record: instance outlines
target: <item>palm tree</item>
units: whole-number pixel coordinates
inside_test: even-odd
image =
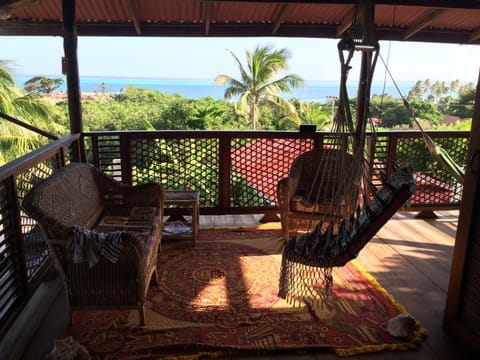
[[[58,124],[58,111],[52,106],[41,101],[41,97],[35,94],[25,94],[25,91],[17,87],[17,86],[6,61],[0,59],[0,112],[19,119],[44,130],[59,134],[65,133],[65,128]],[[46,143],[45,139],[34,133],[0,117],[0,165],[12,160],[33,150]]]
[[[296,114],[294,106],[279,95],[280,92],[289,92],[293,89],[304,85],[303,81],[298,75],[290,74],[277,78],[280,73],[288,70],[287,60],[291,55],[287,49],[274,50],[267,46],[260,47],[258,45],[253,52],[246,50],[246,56],[247,66],[244,66],[239,59],[232,51],[228,50],[235,60],[240,70],[240,79],[236,79],[226,75],[218,75],[215,80],[215,84],[228,85],[224,95],[225,99],[231,99],[237,96],[241,96],[241,105],[249,116],[253,129],[256,130],[256,126],[259,114],[259,105],[261,102],[269,106],[278,106],[292,114]]]

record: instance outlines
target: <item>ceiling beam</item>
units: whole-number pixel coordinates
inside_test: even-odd
[[[272,35],[276,35],[276,34],[284,19],[289,9],[289,4],[283,4],[279,6],[277,11],[274,17],[274,21],[273,22],[274,24],[272,32]]]
[[[372,0],[373,5],[411,6],[443,8],[473,9],[478,9],[480,6],[478,0],[400,0]],[[354,5],[360,1],[358,0],[284,0],[210,0],[213,2],[226,3],[230,2],[249,3],[253,3],[286,4],[323,4],[336,5],[334,4],[344,5],[349,4]]]
[[[447,8],[470,9],[479,9],[480,5],[478,0],[429,0],[375,0],[374,5],[393,5],[426,7]],[[254,2],[263,3],[288,4],[350,4],[354,5],[359,0],[326,0],[322,1],[316,0],[242,0],[212,0],[212,2],[243,2],[250,3]],[[0,0],[0,9],[4,8],[18,8],[29,3],[34,3],[42,0]]]
[[[141,30],[140,23],[139,21],[137,12],[135,8],[135,4],[134,4],[133,0],[126,0],[127,4],[127,7],[128,15],[131,19],[135,28],[137,35],[141,35]]]
[[[40,24],[28,21],[18,21],[0,25],[0,36],[61,36],[63,32],[62,25],[56,22],[49,22],[45,21]],[[166,24],[142,23],[142,36],[169,37],[204,37],[204,27],[202,23],[190,24]],[[227,37],[233,38],[246,36],[250,37],[271,36],[272,24],[235,24],[213,23],[210,26],[210,31],[208,36]],[[315,24],[296,24],[284,23],[279,29],[275,36],[324,38],[339,39],[336,35],[337,27],[330,24],[321,25]],[[84,24],[76,23],[78,36],[137,36],[131,24],[101,23],[92,23]],[[440,32],[427,30],[420,32],[409,41],[461,44],[480,45],[480,39],[468,41],[472,33],[465,31],[453,31],[445,30]],[[375,31],[376,39],[381,40],[403,41],[404,30],[387,27],[377,27]]]
[[[434,10],[424,17],[420,19],[406,30],[404,34],[403,40],[407,40],[414,35],[420,31],[424,28],[431,22],[439,16],[443,14],[445,11],[445,9],[434,9]]]

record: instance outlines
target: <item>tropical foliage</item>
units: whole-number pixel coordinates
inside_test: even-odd
[[[0,60],[0,112],[20,120],[55,135],[60,135],[67,132],[65,118],[57,108],[44,102],[41,97],[37,94],[32,93],[28,94],[23,90],[17,87],[7,62]],[[46,139],[27,129],[0,118],[0,165],[12,160],[33,150],[46,143]]]
[[[281,76],[281,72],[288,71],[287,61],[291,55],[286,49],[274,50],[266,46],[258,46],[252,51],[247,51],[245,66],[233,52],[230,52],[239,68],[241,76],[238,80],[226,75],[219,75],[215,81],[226,85],[225,97],[231,100],[218,100],[208,97],[194,100],[178,95],[171,95],[152,90],[129,86],[120,93],[112,94],[107,92],[104,84],[100,84],[100,91],[82,101],[84,130],[144,130],[149,123],[152,129],[169,130],[245,130],[258,128],[272,130],[298,130],[300,123],[315,124],[318,130],[329,130],[336,106],[335,102],[322,103],[313,101],[303,101],[293,98],[288,100],[281,95],[303,84],[302,78],[291,74]],[[68,132],[68,110],[66,101],[56,102],[51,94],[61,83],[61,79],[51,79],[41,76],[30,79],[25,85],[25,89],[18,88],[7,63],[0,60],[0,111],[60,137]],[[449,83],[426,80],[417,82],[408,94],[407,99],[416,119],[424,129],[470,130],[475,96],[475,88],[472,83],[461,85],[458,80]],[[0,164],[29,152],[48,141],[44,138],[17,125],[0,118]],[[407,112],[401,98],[385,95],[373,95],[371,101],[370,116],[381,119],[383,129],[401,129],[414,127],[411,116]],[[442,121],[447,114],[457,122],[446,123]],[[355,112],[355,99],[350,99],[351,108]]]
[[[241,110],[249,117],[253,130],[256,130],[259,116],[259,110],[261,105],[268,107],[278,107],[284,110],[287,115],[298,123],[295,107],[289,102],[284,99],[281,94],[289,92],[294,88],[305,85],[303,80],[295,74],[279,75],[288,69],[287,61],[291,55],[287,49],[274,50],[267,46],[258,46],[252,51],[246,50],[246,65],[242,64],[239,58],[233,52],[229,50],[240,70],[240,79],[236,79],[228,75],[222,74],[217,76],[214,83],[222,85],[227,85],[225,92],[225,99],[232,99],[236,97],[240,97]]]
[[[164,130],[206,130],[247,128],[248,123],[235,112],[235,105],[222,100],[215,100],[210,97],[195,100],[186,98],[180,95],[171,95],[152,90],[128,86],[122,93],[114,95],[103,94],[96,100],[84,101],[82,106],[84,126],[85,131],[102,130],[140,130],[145,128],[145,121],[150,122],[155,129]]]
[[[24,89],[29,93],[45,94],[49,94],[58,89],[63,83],[63,79],[59,78],[51,78],[43,76],[36,76],[26,81],[24,85]]]

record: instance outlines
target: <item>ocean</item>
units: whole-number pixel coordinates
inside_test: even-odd
[[[214,85],[213,79],[177,79],[155,78],[132,78],[110,77],[81,77],[80,82],[81,91],[86,93],[97,92],[101,92],[101,84],[104,84],[105,90],[110,93],[120,93],[129,85],[141,88],[146,88],[170,94],[179,94],[187,98],[197,99],[210,96],[215,99],[223,99],[226,86]],[[328,102],[331,97],[338,97],[339,93],[339,86],[338,82],[330,81],[308,81],[307,79],[305,88],[294,89],[291,93],[284,94],[284,98],[296,98],[303,101],[315,101],[323,103]],[[387,94],[395,97],[400,97],[395,87],[392,83],[372,83],[371,95]],[[398,84],[403,96],[408,95],[408,91],[415,85],[415,82],[402,82]],[[352,82],[347,84],[349,95],[352,99],[357,96],[357,82]],[[15,78],[18,87],[23,88],[26,81],[33,77],[34,76],[18,76]],[[66,81],[56,92],[66,92]]]

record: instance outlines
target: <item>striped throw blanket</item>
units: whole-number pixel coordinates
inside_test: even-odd
[[[68,242],[67,247],[72,253],[74,263],[88,262],[90,268],[97,264],[99,254],[114,264],[118,259],[122,248],[122,238],[125,233],[121,231],[115,231],[106,233],[96,232],[81,226],[74,225],[72,228],[73,233]]]

